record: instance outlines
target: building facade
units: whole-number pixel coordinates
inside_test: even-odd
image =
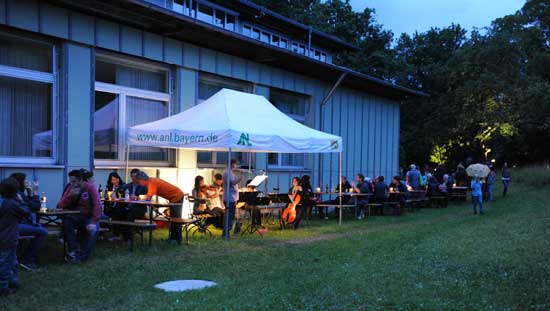
[[[333,54],[345,50],[354,50],[353,46],[245,1],[156,0],[92,1],[0,0],[0,164],[0,177],[4,178],[15,171],[25,172],[31,179],[37,179],[51,202],[58,200],[70,170],[83,167],[94,169],[96,184],[106,184],[106,176],[115,169],[124,177],[126,153],[125,135],[127,127],[160,119],[185,110],[199,103],[224,87],[263,95],[287,115],[311,127],[343,137],[343,174],[351,178],[356,174],[392,176],[398,172],[400,101],[404,98],[421,94],[332,64]],[[202,175],[209,181],[213,173],[223,169],[228,155],[222,152],[203,152],[155,148],[131,147],[129,156],[131,168],[137,167],[179,185],[186,192],[191,192],[194,175]],[[314,187],[336,186],[338,178],[338,155],[238,154],[241,164],[258,170],[266,170],[269,176],[265,191],[276,188],[286,191],[293,175],[311,174]]]

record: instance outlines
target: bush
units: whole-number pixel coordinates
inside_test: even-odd
[[[537,187],[550,185],[550,164],[539,164],[537,165],[532,165],[523,167],[519,167],[512,170],[512,179],[517,182],[525,184],[531,186],[537,186]]]

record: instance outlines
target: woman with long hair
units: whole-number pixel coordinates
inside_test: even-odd
[[[127,220],[129,211],[127,208],[127,204],[115,202],[107,202],[108,199],[117,198],[124,198],[124,192],[126,188],[124,182],[120,176],[117,172],[111,172],[108,176],[107,181],[107,185],[106,190],[112,193],[110,198],[106,198],[106,200],[104,203],[104,213],[109,217],[114,220],[124,221]],[[124,236],[125,239],[129,239],[131,237],[129,231],[125,228],[121,226],[113,226],[113,232],[112,237],[108,240],[112,242],[120,240],[120,235]]]

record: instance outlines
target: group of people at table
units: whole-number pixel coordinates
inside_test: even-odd
[[[182,204],[185,194],[176,186],[159,178],[150,177],[138,168],[130,171],[131,182],[125,184],[123,179],[114,171],[108,177],[106,190],[112,195],[101,203],[101,196],[94,182],[92,173],[84,169],[69,172],[69,182],[65,187],[56,208],[80,212],[64,216],[62,237],[69,247],[64,260],[70,262],[82,262],[88,259],[94,247],[99,231],[99,220],[105,217],[115,220],[131,221],[145,217],[147,206],[143,204],[133,204],[137,199],[148,201],[154,196],[162,197],[170,203],[169,214],[173,217],[181,217]],[[41,206],[37,191],[27,180],[25,173],[15,173],[0,183],[0,294],[11,293],[18,287],[17,269],[19,266],[28,270],[35,270],[37,266],[37,254],[43,244],[48,233],[47,229],[41,226],[36,216]],[[409,191],[426,191],[427,195],[435,195],[447,192],[453,185],[454,179],[446,174],[441,182],[431,175],[423,176],[413,164],[404,179],[396,175],[388,186],[383,175],[370,180],[360,173],[356,175],[355,182],[350,182],[342,175],[335,192],[339,192],[341,186],[344,193],[341,198],[323,201],[320,189],[313,191],[309,175],[294,177],[288,194],[292,203],[300,196],[299,203],[295,205],[296,217],[290,224],[297,230],[303,218],[310,218],[313,210],[317,204],[338,206],[350,202],[353,193],[357,193],[357,218],[363,218],[363,207],[370,203],[383,203],[390,199],[393,194],[405,194]],[[228,236],[234,225],[236,210],[239,199],[239,185],[245,177],[239,173],[239,166],[236,160],[231,160],[231,167],[222,174],[215,174],[211,185],[206,185],[203,176],[196,176],[191,196],[194,200],[193,211],[195,215],[208,214],[212,225],[225,229],[224,236]],[[179,243],[182,238],[182,226],[174,221],[170,226],[169,243]],[[16,249],[20,235],[33,237],[28,247],[22,254],[20,262],[16,256]],[[123,227],[115,227],[110,241],[131,239],[131,233]],[[252,209],[252,219],[260,224],[262,217],[258,210]],[[406,195],[396,195],[398,201],[402,203]],[[241,224],[238,219],[234,231],[239,230]],[[320,217],[324,217],[323,208],[318,208]],[[85,238],[78,242],[77,233]],[[116,198],[129,198],[129,200],[116,200]],[[252,186],[247,190],[254,190]]]

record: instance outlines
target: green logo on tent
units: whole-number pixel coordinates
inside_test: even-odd
[[[332,142],[331,140],[331,144],[330,148],[334,150],[338,149],[338,142],[337,140],[333,140]]]
[[[248,146],[252,146],[251,141],[250,143],[250,138],[249,134],[242,133],[240,136],[239,140],[237,144],[239,145]]]

